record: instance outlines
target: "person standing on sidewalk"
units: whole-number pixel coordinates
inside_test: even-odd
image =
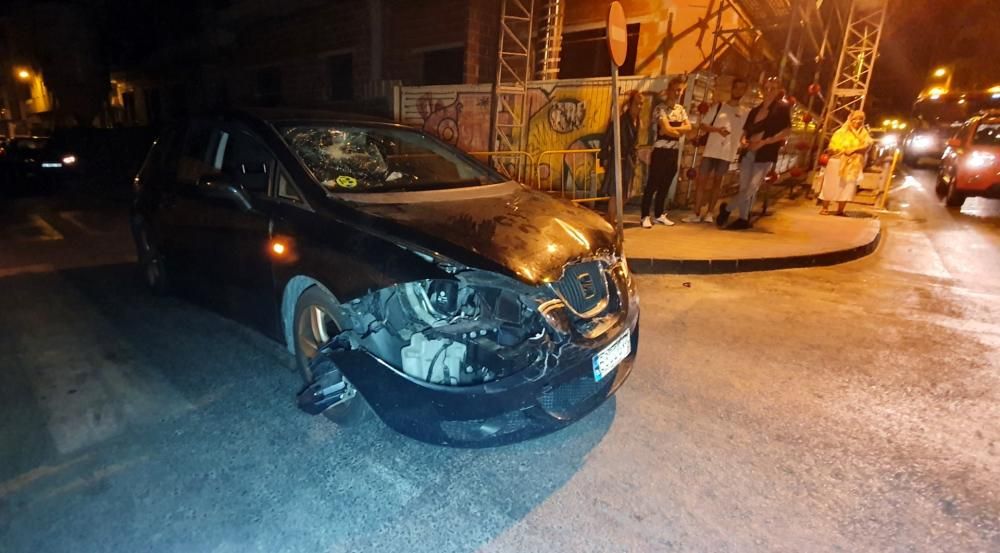
[[[738,77],[733,79],[731,88],[730,99],[725,103],[720,102],[708,112],[709,123],[700,125],[701,132],[708,134],[696,180],[694,213],[681,220],[686,223],[712,222],[716,203],[723,179],[737,155],[743,128],[747,117],[747,111],[740,103],[747,90],[747,80]]]
[[[674,225],[664,211],[666,197],[672,182],[677,172],[679,155],[679,139],[692,128],[684,107],[679,103],[684,89],[685,80],[681,77],[675,77],[669,81],[667,88],[660,93],[661,103],[654,108],[652,121],[656,134],[652,150],[648,177],[641,204],[641,222],[643,228],[652,228],[653,221],[668,226]],[[653,206],[653,220],[650,219],[650,210]]]
[[[762,103],[750,111],[745,124],[741,144],[746,148],[740,163],[740,184],[736,207],[739,212],[739,219],[724,227],[729,230],[742,230],[751,228],[750,217],[753,202],[763,180],[776,163],[781,148],[790,132],[791,124],[791,106],[784,98],[784,89],[777,77],[770,77],[763,84],[764,99]],[[721,228],[728,221],[730,213],[726,203],[722,203],[716,223]]]
[[[820,198],[823,202],[821,214],[829,215],[829,203],[834,200],[839,204],[835,215],[844,216],[847,202],[852,201],[864,174],[865,153],[874,142],[865,126],[865,113],[859,110],[851,113],[847,122],[834,133],[828,147],[831,153],[824,175]]]
[[[632,90],[628,96],[623,111],[620,115],[620,134],[621,138],[620,149],[622,176],[622,199],[623,205],[628,199],[637,159],[637,147],[639,138],[640,124],[639,119],[643,103],[643,97],[638,91]],[[613,121],[608,124],[607,129],[601,140],[601,146],[598,154],[601,164],[605,169],[602,191],[604,195],[612,198],[608,203],[607,220],[613,224],[615,223],[616,213],[613,147]]]

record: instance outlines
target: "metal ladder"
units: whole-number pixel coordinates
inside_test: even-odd
[[[522,151],[527,134],[528,112],[528,82],[532,75],[532,49],[534,14],[534,0],[502,0],[497,65],[497,76],[493,87],[491,125],[492,161],[500,170],[511,169],[510,164],[514,163],[516,172],[522,172],[517,166],[524,160],[516,155],[507,160],[502,153]]]

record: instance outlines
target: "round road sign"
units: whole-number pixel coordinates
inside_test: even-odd
[[[607,22],[607,39],[609,51],[612,61],[615,65],[620,67],[625,61],[627,53],[627,34],[625,14],[621,4],[617,1],[613,1],[610,7]]]

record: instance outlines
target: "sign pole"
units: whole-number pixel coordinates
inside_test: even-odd
[[[623,242],[623,198],[621,147],[620,110],[618,88],[618,67],[613,61],[611,65],[612,87],[612,109],[613,131],[613,158],[615,197],[616,239],[620,247]]]
[[[623,8],[618,1],[613,1],[609,8],[606,28],[608,49],[611,62],[611,81],[613,141],[612,147],[614,178],[615,224],[616,244],[620,252],[623,247],[623,193],[621,151],[621,135],[620,122],[621,112],[619,104],[618,67],[624,63],[627,52],[627,35],[626,20]]]

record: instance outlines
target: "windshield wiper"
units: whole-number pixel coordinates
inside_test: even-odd
[[[394,186],[384,189],[387,191],[406,191],[415,190],[438,189],[462,187],[483,184],[479,178],[471,178],[454,181],[413,181],[401,186]]]

